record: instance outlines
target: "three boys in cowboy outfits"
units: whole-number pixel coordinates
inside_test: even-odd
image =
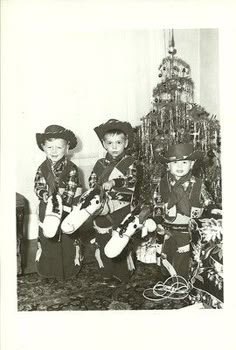
[[[99,159],[94,166],[89,179],[89,185],[91,189],[97,187],[106,192],[109,204],[109,212],[104,215],[99,211],[92,216],[95,233],[95,256],[101,273],[104,279],[116,278],[121,281],[127,281],[134,269],[134,264],[128,246],[116,258],[108,258],[103,250],[111,238],[112,231],[116,229],[131,211],[133,196],[137,179],[137,163],[133,156],[127,154],[127,150],[132,146],[133,138],[133,131],[131,125],[126,122],[121,122],[115,119],[111,119],[94,129],[103,146],[107,152],[104,158]],[[194,150],[192,144],[177,144],[169,146],[164,156],[158,155],[156,160],[167,165],[167,172],[161,180],[156,191],[161,197],[164,207],[164,219],[162,225],[166,233],[163,248],[163,252],[178,274],[188,279],[190,258],[190,234],[188,230],[188,224],[191,217],[201,217],[204,208],[210,205],[212,201],[204,186],[203,181],[192,174],[192,169],[195,161],[202,158],[202,152]],[[66,154],[68,150],[74,148],[77,142],[74,134],[70,131],[58,126],[49,126],[43,134],[36,134],[38,147],[46,153],[47,159],[39,166],[35,179],[35,191],[40,200],[39,218],[42,223],[44,218],[48,198],[56,190],[60,194],[64,208],[62,219],[66,217],[65,211],[69,212],[72,206],[76,191],[79,186],[78,172],[75,165],[67,159]],[[43,250],[48,250],[49,245],[43,234],[41,226],[39,232],[39,238],[41,253],[37,255],[38,270],[44,275],[47,269],[43,263],[41,268],[39,261],[43,262]],[[58,139],[64,140],[61,145],[63,149],[59,156],[51,154],[47,149],[48,143]],[[62,235],[59,228],[57,233],[60,237],[69,237],[69,235]],[[56,241],[55,237],[48,240],[51,242]],[[42,249],[43,244],[47,249]]]

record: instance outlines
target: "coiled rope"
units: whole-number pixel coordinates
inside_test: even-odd
[[[160,281],[155,284],[154,287],[145,289],[143,293],[144,298],[151,301],[157,301],[167,299],[177,300],[180,299],[184,299],[188,297],[189,293],[192,288],[192,284],[191,283],[186,281],[186,279],[181,276],[175,275],[177,276],[171,276],[164,281],[165,282]],[[154,298],[150,296],[146,295],[151,293],[150,292],[155,296]]]

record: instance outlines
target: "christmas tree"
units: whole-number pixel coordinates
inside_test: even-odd
[[[191,70],[189,65],[183,60],[177,57],[176,54],[173,29],[169,42],[168,56],[163,59],[159,67],[159,82],[153,90],[152,110],[145,116],[141,119],[142,123],[135,130],[135,152],[137,157],[143,166],[143,173],[140,194],[144,202],[153,202],[153,195],[158,182],[165,171],[164,166],[156,161],[155,154],[163,154],[169,145],[177,143],[193,143],[194,149],[203,151],[205,155],[204,159],[195,163],[193,170],[194,175],[199,176],[203,178],[208,191],[216,203],[221,207],[221,179],[220,150],[221,146],[220,137],[220,124],[215,115],[210,116],[208,112],[202,107],[194,102],[194,84],[191,78]]]

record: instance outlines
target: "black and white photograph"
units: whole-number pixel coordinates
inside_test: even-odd
[[[221,46],[222,40],[225,36],[221,22],[188,26],[161,19],[159,25],[127,25],[128,20],[112,23],[112,16],[107,27],[101,19],[115,12],[110,2],[107,13],[104,7],[81,1],[35,1],[29,5],[23,0],[21,6],[5,1],[3,23],[7,34],[2,41],[8,55],[3,56],[3,77],[4,87],[2,141],[4,145],[5,168],[9,163],[9,175],[4,171],[1,187],[3,194],[10,193],[6,201],[3,234],[9,226],[10,242],[0,244],[4,255],[9,254],[9,262],[3,264],[2,285],[6,279],[14,300],[10,307],[15,316],[13,324],[22,336],[20,342],[16,339],[17,349],[28,349],[25,336],[27,330],[20,321],[24,316],[27,326],[31,317],[38,322],[29,335],[52,335],[45,348],[52,347],[54,337],[59,340],[63,332],[63,324],[71,325],[74,331],[75,322],[88,324],[100,323],[105,319],[111,329],[114,318],[117,331],[127,316],[123,338],[127,338],[127,323],[136,341],[135,320],[141,314],[152,324],[149,330],[153,333],[156,316],[164,329],[164,322],[169,323],[163,346],[168,346],[172,320],[178,323],[178,317],[193,318],[210,314],[211,320],[228,310],[225,288],[225,259],[225,226],[224,193],[224,161],[223,157],[225,112],[223,106],[226,92],[222,93],[222,56],[232,55],[230,44],[235,35]],[[132,4],[139,3],[130,1],[127,14],[136,13],[138,18],[142,16]],[[233,145],[233,119],[231,114],[227,125]],[[188,338],[191,331],[184,326],[178,331]],[[226,349],[234,348],[229,336]],[[158,16],[168,16],[172,6],[167,7],[167,12]],[[10,336],[6,321],[6,336]],[[126,346],[132,346],[132,336]],[[89,339],[93,331],[87,329]],[[69,348],[75,346],[66,340]],[[2,309],[9,309],[6,302]],[[8,149],[6,142],[12,142]]]
[[[24,47],[19,74],[27,73],[21,93],[22,107],[18,120],[17,151],[17,168],[22,169],[24,181],[18,176],[16,191],[17,231],[17,287],[18,311],[105,310],[131,310],[176,309],[193,305],[197,307],[223,308],[222,198],[221,181],[221,135],[218,100],[218,29],[166,29],[155,31],[111,31],[107,33],[83,33],[72,36],[67,32],[58,42],[56,33],[38,33],[38,41],[31,33],[32,43]],[[29,48],[29,61],[25,62],[25,51]],[[27,148],[27,156],[23,160],[21,156]],[[37,82],[36,91],[31,87]],[[38,60],[38,71],[34,70]]]

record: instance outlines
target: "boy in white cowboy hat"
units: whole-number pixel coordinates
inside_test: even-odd
[[[131,210],[131,204],[137,178],[137,165],[135,159],[131,156],[127,154],[127,150],[132,147],[133,139],[133,129],[129,122],[124,122],[114,119],[110,119],[105,123],[100,125],[94,129],[103,146],[107,152],[105,157],[97,161],[89,178],[89,184],[91,189],[98,185],[109,195],[109,205],[110,209],[108,215],[98,215],[94,218],[93,223],[95,229],[96,235],[94,240],[96,249],[95,254],[102,276],[106,279],[116,278],[118,280],[124,282],[128,281],[134,268],[134,264],[132,258],[129,248],[123,250],[121,254],[115,258],[108,258],[104,252],[104,247],[111,237],[112,230],[118,226]]]
[[[203,158],[203,153],[199,151],[194,151],[192,144],[174,144],[169,147],[164,156],[158,155],[157,160],[167,165],[167,172],[161,180],[156,191],[161,197],[164,207],[164,219],[163,226],[167,234],[164,242],[163,253],[167,255],[167,260],[171,263],[175,270],[176,274],[188,279],[189,275],[190,253],[190,234],[188,230],[188,225],[190,218],[199,217],[202,215],[204,208],[210,205],[212,201],[203,183],[202,179],[196,178],[192,173],[193,166],[196,160]]]
[[[36,266],[38,274],[44,277],[53,277],[61,280],[69,278],[79,272],[81,256],[79,243],[76,234],[70,236],[63,234],[60,228],[60,224],[71,210],[74,199],[77,195],[81,193],[81,188],[77,166],[67,158],[68,151],[75,148],[77,144],[77,139],[72,131],[58,125],[51,125],[46,128],[44,132],[36,134],[37,146],[46,154],[46,160],[38,167],[34,182],[34,189],[36,194],[40,201],[39,206],[39,222],[38,249],[36,255]]]

